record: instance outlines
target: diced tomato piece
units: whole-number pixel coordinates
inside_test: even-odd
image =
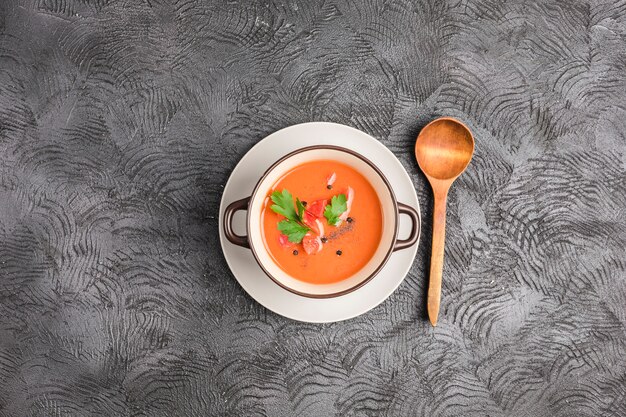
[[[327,204],[327,200],[325,199],[320,199],[322,200],[317,200],[308,205],[307,209],[305,210],[307,211],[314,216],[318,218],[322,218],[323,216],[324,211]]]
[[[347,210],[343,213],[340,215],[339,219],[343,221],[345,221],[349,215],[351,209],[355,194],[353,189],[349,186],[345,192],[344,190],[344,194],[346,195],[347,200],[346,205],[347,203]]]
[[[314,215],[307,211],[306,210],[303,214],[303,221],[307,226],[312,227],[314,225],[316,218]]]
[[[323,223],[318,219],[306,210],[303,215],[303,220],[304,224],[308,226],[312,231],[314,233],[321,236],[324,232]]]
[[[280,246],[286,249],[289,248],[290,248],[295,245],[295,244],[289,241],[287,236],[283,234],[280,234],[278,238]]]
[[[321,251],[323,245],[319,236],[311,233],[307,233],[304,237],[302,241],[303,247],[306,253],[310,255],[317,253]]]
[[[332,186],[335,182],[337,177],[335,172],[332,173],[332,174],[327,177],[327,184],[328,186]]]

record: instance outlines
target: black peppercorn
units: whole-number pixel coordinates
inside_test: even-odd
[[[322,243],[325,243],[329,240],[325,237],[322,237],[321,240]]]
[[[327,185],[327,189],[330,190],[333,188],[332,185],[328,184],[330,185]]]
[[[342,251],[341,250],[337,250],[336,253],[339,257],[340,256],[342,255]]]
[[[299,251],[298,253],[298,250],[293,250],[293,255],[298,255]]]
[[[308,206],[307,205],[307,202],[305,201],[303,201],[301,202],[304,207]]]
[[[349,223],[352,223],[353,219],[351,217],[347,217],[346,221]]]

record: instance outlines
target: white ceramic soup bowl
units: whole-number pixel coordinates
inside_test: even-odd
[[[224,229],[226,238],[232,243],[250,249],[261,268],[275,283],[287,290],[302,296],[316,298],[327,298],[341,296],[357,289],[372,279],[384,266],[394,251],[410,247],[418,241],[420,232],[420,215],[414,208],[398,202],[389,183],[382,172],[370,161],[354,151],[336,146],[318,145],[299,149],[286,155],[273,164],[258,181],[251,196],[233,202],[226,208],[224,216]],[[297,279],[289,275],[274,262],[265,245],[262,230],[262,213],[265,201],[276,182],[288,172],[299,165],[316,160],[330,160],[340,162],[353,168],[365,177],[373,187],[379,198],[383,215],[382,235],[377,249],[367,264],[355,274],[341,281],[330,284],[312,284]],[[242,236],[235,233],[232,226],[233,214],[240,210],[247,210],[247,236]],[[408,214],[412,223],[410,235],[407,239],[398,239],[399,214]]]

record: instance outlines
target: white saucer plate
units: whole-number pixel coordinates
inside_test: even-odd
[[[223,228],[224,209],[232,202],[250,195],[259,179],[270,166],[287,153],[303,147],[323,144],[339,146],[354,150],[373,162],[385,175],[392,186],[398,201],[413,207],[420,212],[417,196],[411,180],[398,159],[381,143],[366,133],[344,125],[322,122],[310,122],[287,127],[268,136],[259,142],[242,158],[233,171],[224,189],[220,207],[219,222],[220,241],[225,258],[234,276],[246,292],[263,306],[276,313],[294,320],[318,323],[333,322],[353,318],[370,310],[385,300],[403,281],[415,258],[419,241],[412,247],[393,253],[386,265],[371,281],[354,292],[336,298],[320,299],[301,297],[278,286],[265,274],[255,260],[250,250],[234,245],[226,239]],[[245,235],[245,212],[239,212],[233,220],[234,231]],[[398,238],[405,238],[409,235],[411,227],[409,218],[401,215]]]

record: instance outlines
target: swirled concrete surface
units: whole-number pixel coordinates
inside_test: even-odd
[[[47,0],[2,0],[0,8],[0,416],[626,416],[626,1],[370,0],[355,1]],[[217,214],[222,188],[235,164],[256,142],[277,129],[305,121],[331,121],[354,126],[378,138],[402,161],[416,185],[424,214],[424,235],[414,266],[401,287],[383,304],[357,319],[326,325],[300,324],[268,312],[242,291],[228,270],[218,242]],[[440,325],[433,329],[424,318],[432,195],[412,156],[413,141],[422,125],[442,114],[462,118],[476,133],[476,153],[470,168],[451,191]]]

